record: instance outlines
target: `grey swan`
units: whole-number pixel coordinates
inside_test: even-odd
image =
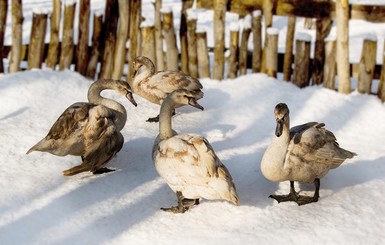
[[[222,163],[214,151],[208,140],[201,136],[194,134],[177,134],[172,128],[171,124],[173,111],[175,107],[185,105],[190,105],[199,109],[203,110],[203,107],[197,103],[194,94],[184,89],[179,89],[168,95],[164,100],[161,106],[159,120],[159,134],[154,142],[152,154],[153,162],[158,173],[167,183],[172,190],[176,193],[178,204],[177,206],[168,208],[162,208],[162,210],[176,213],[183,213],[193,206],[199,204],[199,199],[202,198],[209,200],[227,200],[238,206],[239,200],[233,180],[228,170]]]
[[[294,127],[290,129],[289,110],[288,105],[281,103],[276,105],[274,112],[276,123],[275,137],[264,153],[261,163],[261,170],[264,177],[274,182],[290,181],[290,193],[287,195],[271,195],[269,196],[279,202],[293,201],[300,205],[302,205],[318,201],[319,197],[320,179],[326,175],[330,169],[338,168],[346,159],[353,158],[356,154],[340,147],[334,134],[325,128],[325,123],[311,122]],[[298,195],[294,187],[294,181],[305,183],[314,183],[315,187],[315,191],[313,197]]]
[[[127,97],[130,102],[136,106],[136,103],[132,96],[132,91],[126,82],[118,80],[106,79],[100,79],[92,83],[88,91],[88,97],[89,103],[85,102],[77,102],[67,108],[55,122],[46,136],[28,150],[27,154],[36,151],[47,152],[59,156],[72,155],[81,157],[83,163],[62,172],[66,176],[71,176],[86,171],[90,171],[95,174],[99,174],[107,172],[114,171],[105,167],[108,162],[120,151],[123,145],[124,139],[120,132],[126,123],[127,115],[126,111],[123,105],[111,99],[104,98],[99,94],[106,89],[111,89]]]
[[[128,82],[134,93],[137,94],[150,102],[161,105],[168,94],[178,89],[185,89],[193,93],[196,99],[202,98],[204,94],[202,91],[203,86],[198,80],[180,71],[172,71],[168,70],[156,72],[153,62],[148,58],[144,56],[137,56],[132,63],[134,72],[133,73],[133,79]],[[156,117],[150,118],[146,121],[153,122],[157,122],[160,118]],[[143,65],[145,70],[138,73],[138,71]]]

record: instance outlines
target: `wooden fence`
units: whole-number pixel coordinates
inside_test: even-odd
[[[33,14],[32,26],[29,45],[22,46],[22,0],[12,0],[12,47],[3,47],[8,5],[8,1],[0,1],[0,54],[2,58],[9,57],[9,73],[19,71],[21,60],[27,60],[28,69],[41,68],[43,63],[48,67],[61,70],[69,69],[73,63],[76,71],[92,79],[97,77],[118,79],[122,78],[131,79],[132,67],[129,62],[139,55],[145,55],[151,58],[159,70],[168,69],[179,69],[195,77],[211,77],[220,80],[226,77],[233,78],[246,73],[248,67],[254,72],[262,72],[274,77],[281,71],[285,81],[290,81],[300,87],[316,84],[322,84],[329,89],[335,89],[334,78],[338,75],[338,92],[351,93],[350,76],[356,76],[358,80],[358,91],[362,93],[371,93],[372,79],[381,79],[377,94],[384,102],[385,98],[385,54],[382,66],[376,66],[376,54],[377,46],[377,41],[372,39],[364,40],[361,60],[359,64],[349,64],[348,41],[348,20],[352,18],[376,22],[385,22],[385,6],[349,5],[347,0],[311,0],[305,1],[283,0],[219,0],[211,1],[197,0],[197,7],[214,8],[214,48],[207,47],[207,33],[196,30],[196,16],[187,13],[195,1],[182,0],[181,23],[179,33],[180,53],[177,48],[177,40],[173,23],[173,14],[170,8],[161,10],[162,0],[154,1],[154,26],[142,25],[141,0],[106,0],[105,15],[93,15],[93,30],[89,29],[90,9],[90,0],[79,0],[79,24],[77,45],[74,44],[74,25],[76,2],[62,4],[60,0],[53,0],[53,8],[50,14],[42,12]],[[311,42],[305,34],[295,39],[295,25],[297,16],[315,18],[316,34],[314,58],[310,59]],[[238,12],[250,25],[245,26],[241,32],[236,28],[230,28],[230,38],[229,57],[225,57],[225,20],[226,11]],[[288,16],[288,24],[286,40],[286,49],[284,54],[278,54],[278,33],[272,26],[272,15],[281,15]],[[337,23],[337,40],[325,41],[334,19]],[[48,21],[50,21],[50,44],[44,43]],[[251,32],[254,46],[252,53],[247,50],[247,45]],[[211,66],[208,52],[213,52],[214,60]],[[4,72],[3,59],[0,59],[0,73]],[[59,29],[62,28],[63,38],[59,40]],[[89,35],[92,35],[92,46],[88,45]],[[262,17],[264,18],[266,29],[262,30]],[[226,61],[228,64],[227,75],[224,68]],[[262,32],[266,35],[264,44],[262,40]],[[129,67],[123,75],[125,65]],[[167,51],[162,50],[164,42]],[[64,7],[64,16],[60,15]],[[129,39],[129,48],[125,46]],[[294,42],[296,47],[293,53]]]

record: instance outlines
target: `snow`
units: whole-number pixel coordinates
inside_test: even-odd
[[[298,40],[306,42],[311,42],[312,38],[312,36],[307,33],[303,32],[297,32],[295,35],[295,39]]]
[[[108,166],[118,171],[98,176],[86,173],[70,177],[63,176],[62,171],[80,163],[80,157],[59,157],[37,151],[26,156],[26,151],[46,134],[54,122],[67,107],[76,101],[86,101],[87,90],[91,81],[74,72],[67,70],[60,72],[43,69],[0,75],[0,195],[0,244],[214,244],[384,244],[385,210],[383,190],[385,186],[385,149],[383,144],[385,132],[385,106],[376,96],[359,94],[356,90],[347,96],[318,86],[300,89],[289,83],[270,78],[262,74],[249,74],[233,80],[216,81],[202,78],[205,96],[199,102],[206,110],[201,111],[191,107],[179,108],[173,119],[173,128],[180,133],[194,133],[207,137],[219,157],[227,167],[234,179],[240,199],[240,206],[235,206],[227,202],[202,200],[200,204],[182,215],[162,212],[160,208],[177,204],[175,195],[157,173],[151,161],[151,148],[158,131],[158,125],[144,120],[159,113],[159,107],[133,95],[138,103],[137,109],[125,99],[112,92],[103,92],[103,96],[110,97],[122,103],[128,111],[127,123],[122,131],[125,141],[123,148]],[[294,203],[278,203],[267,197],[274,193],[289,193],[289,182],[273,183],[263,177],[260,170],[260,162],[264,151],[274,136],[274,122],[273,111],[276,103],[285,102],[290,108],[292,126],[311,121],[324,122],[329,130],[334,132],[341,147],[356,152],[358,156],[344,163],[321,180],[320,201],[304,206],[298,206]],[[351,57],[360,57],[362,39],[366,33],[376,33],[379,41],[384,39],[385,25],[355,21],[350,44]],[[210,29],[210,11],[198,12],[198,24]],[[285,37],[285,17],[273,18],[273,27],[278,28],[280,37]],[[295,184],[305,195],[313,195],[313,185]],[[33,4],[45,7],[52,1],[26,1],[22,4],[29,9]],[[175,12],[180,6],[178,1],[163,1]],[[30,33],[30,20],[27,13],[25,20],[24,33]],[[103,1],[92,1],[93,11],[100,10]],[[226,24],[239,20],[235,15],[226,16]],[[384,52],[379,43],[380,63]],[[296,30],[301,31],[303,24],[300,19]]]

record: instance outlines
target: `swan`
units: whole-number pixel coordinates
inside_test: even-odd
[[[173,109],[178,106],[186,105],[190,105],[199,109],[203,110],[203,107],[197,103],[193,93],[183,89],[179,89],[168,95],[164,100],[161,106],[159,120],[159,134],[154,142],[152,153],[153,162],[158,173],[167,183],[172,190],[176,193],[178,204],[176,207],[162,208],[162,210],[176,213],[183,213],[188,210],[191,206],[199,204],[199,198],[211,200],[221,199],[229,201],[236,205],[240,203],[233,180],[229,172],[217,156],[214,151],[208,140],[201,136],[193,134],[178,134],[172,129],[171,120]]]
[[[319,197],[320,179],[326,175],[330,169],[338,168],[346,159],[353,158],[357,154],[341,148],[340,148],[333,133],[324,128],[325,123],[311,122],[294,127],[289,130],[289,109],[286,104],[282,103],[276,105],[274,112],[276,123],[275,137],[273,141],[266,150],[261,161],[261,173],[268,179],[275,182],[290,181],[290,193],[287,195],[269,195],[278,202],[293,201],[300,205],[317,202]],[[313,197],[303,196],[296,194],[294,186],[294,181],[306,183],[314,183],[315,187],[315,191]]]
[[[203,88],[201,83],[196,79],[187,75],[180,71],[155,71],[155,67],[152,61],[148,58],[144,56],[137,56],[133,62],[133,79],[128,82],[134,93],[153,103],[161,105],[168,94],[178,89],[185,89],[193,93],[196,99],[202,98],[204,94],[201,90]],[[153,122],[157,122],[160,118],[156,117],[150,118],[146,121]],[[142,66],[146,67],[143,72],[137,73]]]
[[[36,151],[47,152],[58,156],[73,155],[82,157],[82,163],[62,172],[66,176],[71,176],[86,171],[90,171],[95,174],[99,174],[107,172],[115,171],[104,167],[119,151],[123,146],[124,138],[120,132],[126,123],[127,115],[124,106],[113,100],[101,97],[100,93],[106,89],[112,89],[127,97],[132,104],[137,105],[132,96],[131,90],[127,83],[119,80],[105,79],[100,79],[92,83],[88,91],[88,97],[89,103],[83,102],[79,102],[75,103],[66,109],[56,121],[51,128],[46,137],[41,140],[29,149],[26,154]]]

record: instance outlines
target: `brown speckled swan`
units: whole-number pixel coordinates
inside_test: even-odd
[[[81,164],[67,170],[63,171],[63,175],[70,176],[86,171],[90,171],[96,174],[114,171],[104,166],[119,152],[123,145],[124,139],[120,132],[126,123],[127,115],[124,106],[113,100],[101,97],[100,94],[104,89],[111,89],[116,91],[125,96],[136,106],[136,102],[133,100],[131,90],[127,83],[119,80],[105,79],[99,79],[89,86],[88,97],[89,103],[83,102],[77,102],[66,109],[52,126],[47,136],[40,141],[30,149],[28,150],[27,154],[33,151],[38,151],[47,152],[59,156],[72,155],[77,156],[81,156],[82,160]]]
[[[270,195],[270,197],[280,202],[293,201],[300,205],[317,202],[319,197],[320,179],[326,175],[330,169],[338,168],[347,158],[353,158],[356,154],[347,150],[340,148],[333,133],[324,128],[324,123],[311,122],[294,127],[290,129],[289,114],[289,110],[286,104],[281,103],[276,106],[274,111],[276,123],[277,123],[275,132],[276,136],[265,152],[261,164],[261,170],[263,175],[268,179],[275,182],[290,181],[290,193],[287,195]],[[315,184],[315,191],[313,197],[303,196],[296,194],[294,186],[294,181]]]
[[[211,200],[227,200],[237,205],[239,200],[233,180],[229,172],[217,156],[208,141],[204,137],[193,134],[177,134],[172,128],[171,123],[172,113],[175,107],[183,105],[189,105],[203,110],[203,107],[198,104],[193,94],[189,91],[180,89],[175,91],[167,96],[161,106],[159,121],[159,134],[154,143],[153,148],[153,161],[157,171],[170,187],[177,194],[178,206],[167,208],[162,208],[162,210],[178,213],[182,213],[188,210],[192,206],[198,204],[200,198]]]
[[[155,67],[152,61],[148,58],[144,56],[138,56],[133,62],[134,71],[133,78],[129,83],[134,93],[135,93],[153,103],[161,105],[168,94],[178,89],[185,89],[193,93],[196,99],[203,98],[202,85],[198,80],[179,71],[155,71]],[[149,122],[158,122],[158,117],[148,119]],[[138,73],[138,71],[143,65],[145,68],[143,72]]]

